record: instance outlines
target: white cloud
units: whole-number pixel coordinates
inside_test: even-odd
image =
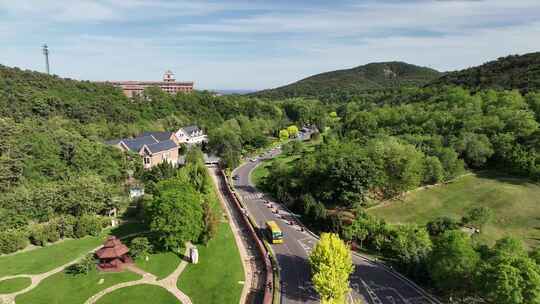
[[[513,53],[522,53],[540,50],[540,4],[537,0],[439,1],[391,2],[369,1],[350,6],[337,5],[331,10],[308,8],[288,11],[268,4],[234,2],[172,1],[161,0],[83,1],[25,1],[11,2],[0,0],[0,10],[11,16],[12,20],[0,20],[0,64],[43,70],[43,59],[39,48],[43,40],[50,41],[52,71],[63,76],[82,79],[100,80],[159,79],[165,69],[175,70],[178,79],[194,80],[199,88],[234,88],[259,89],[282,85],[319,72],[355,66],[375,61],[399,60],[444,70],[456,69],[480,64],[488,60]],[[164,19],[170,20],[170,24],[148,22],[148,26],[132,32],[128,25],[130,21],[144,23],[151,19],[160,21]],[[103,23],[105,31],[95,32],[91,30],[96,23]],[[219,18],[207,17],[217,12],[227,12]],[[254,8],[260,8],[255,12],[248,11]]]

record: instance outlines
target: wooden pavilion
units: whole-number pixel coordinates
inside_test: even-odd
[[[128,247],[124,245],[121,241],[114,236],[112,236],[107,239],[102,248],[96,251],[96,255],[99,260],[98,268],[103,271],[122,271],[125,264],[132,264],[133,262],[132,258],[127,254],[129,251]]]

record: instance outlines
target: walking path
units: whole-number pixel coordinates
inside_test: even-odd
[[[157,280],[156,276],[150,273],[144,271],[134,265],[129,265],[127,268],[131,271],[136,273],[142,275],[141,279],[135,281],[120,283],[103,290],[94,295],[85,302],[85,304],[94,304],[103,296],[116,290],[126,287],[144,284],[159,286],[167,290],[177,298],[182,304],[192,304],[190,298],[180,290],[178,289],[177,284],[178,278],[188,264],[186,260],[183,260],[178,266],[175,271],[165,278],[161,280]],[[184,256],[188,255],[191,244],[187,244]]]
[[[30,291],[38,286],[41,282],[43,280],[57,273],[62,271],[71,265],[76,263],[85,256],[82,256],[78,258],[56,268],[44,273],[31,275],[27,274],[23,274],[8,276],[0,278],[0,282],[3,281],[16,278],[31,278],[31,285],[22,290],[15,292],[7,294],[0,294],[0,304],[14,304],[16,296]],[[101,245],[89,251],[89,252],[93,252],[97,250],[103,246]]]
[[[129,265],[128,269],[143,276],[143,278],[136,281],[121,283],[110,287],[96,294],[84,303],[94,303],[104,295],[117,289],[130,286],[142,284],[148,284],[160,286],[166,289],[174,295],[179,300],[184,304],[192,304],[190,298],[178,289],[176,283],[178,278],[188,264],[184,259],[179,265],[175,271],[165,278],[158,281],[155,276],[140,269],[133,265]],[[15,304],[15,298],[19,295],[30,291],[35,288],[45,279],[53,275],[62,271],[66,268],[82,259],[85,255],[80,257],[56,268],[44,273],[31,275],[29,274],[19,274],[0,278],[0,282],[3,281],[16,278],[30,278],[31,282],[30,286],[15,292],[7,294],[0,294],[0,304]],[[123,236],[122,239],[141,234],[141,231]],[[89,253],[94,252],[103,246],[101,245],[87,252]],[[192,244],[188,244],[185,255],[187,255]]]

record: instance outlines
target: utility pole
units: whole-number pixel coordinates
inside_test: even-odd
[[[43,53],[45,57],[46,71],[47,74],[50,74],[49,63],[49,57],[48,59],[49,52],[47,44],[44,44],[42,48],[43,48]]]

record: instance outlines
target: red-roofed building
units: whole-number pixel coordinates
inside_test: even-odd
[[[176,82],[174,75],[170,70],[165,72],[163,77],[163,81],[108,81],[108,83],[121,88],[127,97],[133,97],[142,93],[146,87],[155,86],[161,88],[162,91],[172,94],[175,94],[180,92],[185,93],[189,93],[193,91],[194,83],[195,82],[189,81]]]
[[[98,268],[103,271],[119,271],[123,270],[124,265],[133,263],[133,260],[128,256],[129,249],[118,239],[114,236],[110,236],[107,240],[103,246],[103,247],[96,251],[96,255],[99,259]]]

